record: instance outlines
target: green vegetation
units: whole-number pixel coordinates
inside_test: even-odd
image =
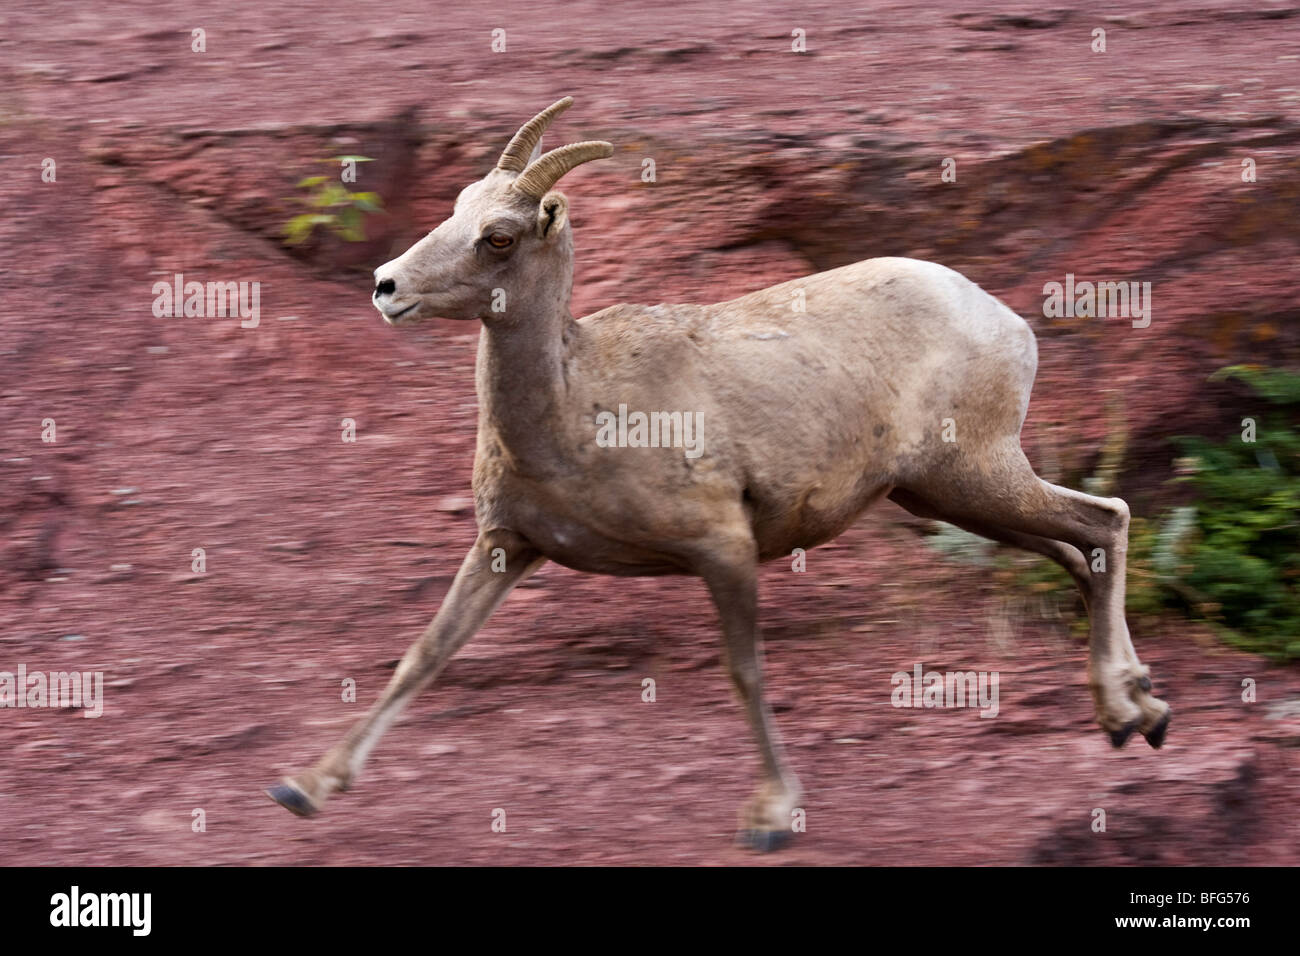
[[[366,215],[382,212],[381,196],[373,192],[352,192],[331,176],[315,175],[303,179],[296,185],[309,193],[305,196],[293,197],[292,202],[307,206],[311,211],[294,216],[284,226],[285,242],[290,245],[298,245],[308,240],[319,225],[349,242],[365,241],[364,219]],[[371,158],[360,156],[337,156],[319,161],[333,164],[371,162]]]
[[[1234,378],[1244,383],[1269,406],[1253,418],[1255,431],[1253,443],[1240,435],[1219,444],[1200,438],[1178,439],[1189,460],[1189,474],[1176,480],[1189,482],[1197,492],[1196,528],[1187,548],[1185,573],[1180,576],[1206,615],[1217,624],[1226,639],[1245,648],[1279,658],[1300,659],[1300,375],[1277,369],[1235,365],[1216,374],[1219,379]]]
[[[1300,660],[1300,374],[1254,366],[1235,366],[1216,372],[1215,380],[1235,379],[1246,385],[1262,401],[1257,414],[1245,414],[1240,432],[1220,442],[1192,436],[1174,439],[1184,456],[1175,463],[1179,475],[1173,481],[1190,485],[1196,494],[1193,504],[1168,510],[1158,519],[1132,518],[1127,566],[1127,611],[1132,624],[1178,611],[1207,622],[1224,641],[1277,660]],[[999,556],[1000,567],[1011,572],[1017,585],[1032,591],[1052,593],[1074,592],[1073,582],[1059,566],[1040,558],[1027,562],[1006,552]],[[1117,455],[1122,457],[1123,423],[1114,425],[1115,441],[1108,440],[1099,471],[1117,471]],[[1084,481],[1090,490],[1110,476],[1100,474]]]

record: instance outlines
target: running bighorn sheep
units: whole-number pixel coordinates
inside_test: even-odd
[[[1018,442],[1037,365],[1035,336],[1024,320],[963,276],[937,264],[902,258],[871,259],[711,305],[614,306],[577,321],[569,313],[574,257],[567,198],[552,187],[575,166],[614,153],[609,142],[578,142],[539,156],[543,130],[573,102],[565,97],[520,128],[489,175],[461,191],[450,219],[377,272],[373,303],[391,325],[431,317],[482,321],[475,376],[480,411],[473,479],[478,535],[434,620],[406,653],[381,698],[316,765],[268,791],[282,806],[306,816],[354,781],[371,749],[407,703],[431,681],[517,584],[549,559],[581,571],[617,575],[694,574],[705,581],[720,615],[727,668],[745,708],[762,759],[762,784],[741,812],[742,842],[769,849],[788,835],[800,792],[763,699],[756,585],[758,563],[832,540],[883,495],[914,513],[1046,556],[1066,567],[1082,592],[1091,618],[1089,680],[1099,723],[1118,747],[1136,730],[1160,747],[1169,718],[1130,642],[1124,611],[1128,508],[1121,499],[1092,497],[1036,477]],[[628,410],[659,413],[660,434],[693,414],[702,443],[695,454],[651,440],[600,441],[614,417],[631,422]],[[1098,547],[1106,557],[1104,573],[1090,570]],[[944,440],[945,418],[954,420],[958,441]],[[791,307],[802,291],[803,312]]]

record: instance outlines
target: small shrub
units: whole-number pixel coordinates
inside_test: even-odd
[[[365,241],[364,219],[366,215],[382,212],[382,199],[377,193],[364,191],[354,192],[327,175],[313,175],[300,180],[297,187],[309,191],[307,196],[293,197],[292,202],[307,206],[311,211],[294,216],[284,226],[285,243],[289,245],[299,245],[310,239],[317,227],[321,227],[349,242]],[[337,164],[345,161],[370,162],[371,158],[360,156],[339,156],[320,161]]]
[[[1198,600],[1198,609],[1217,624],[1228,641],[1275,658],[1300,659],[1300,428],[1300,375],[1278,369],[1234,365],[1216,374],[1217,379],[1235,378],[1245,384],[1268,405],[1254,416],[1256,431],[1253,443],[1238,436],[1221,443],[1189,436],[1177,440],[1187,458],[1187,474],[1177,480],[1189,482],[1197,492],[1196,531],[1186,556],[1189,566],[1181,578]]]
[[[1226,642],[1276,659],[1300,659],[1300,375],[1280,369],[1236,365],[1216,373],[1214,380],[1241,380],[1262,402],[1255,419],[1254,442],[1240,435],[1218,443],[1201,437],[1175,438],[1184,456],[1177,461],[1180,482],[1190,483],[1196,494],[1195,504],[1174,508],[1155,521],[1134,516],[1130,526],[1126,584],[1129,621],[1155,618],[1176,606],[1207,621]],[[1061,596],[1075,588],[1067,573],[1050,561],[1012,564],[1014,582],[1027,590]],[[1099,474],[1083,482],[1096,493],[1111,493],[1106,477],[1117,473],[1123,439],[1122,420],[1114,419]]]

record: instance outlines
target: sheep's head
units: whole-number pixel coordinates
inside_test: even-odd
[[[574,143],[540,155],[540,138],[551,121],[573,103],[567,96],[542,112],[520,129],[503,153],[497,165],[485,178],[466,187],[457,198],[452,216],[400,256],[375,270],[374,304],[389,324],[431,317],[455,319],[492,318],[507,314],[513,297],[536,295],[542,281],[562,276],[563,296],[567,297],[572,248],[565,195],[551,190],[563,175],[584,162],[613,155],[612,144],[596,141]]]

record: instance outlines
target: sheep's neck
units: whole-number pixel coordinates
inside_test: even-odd
[[[577,327],[568,307],[572,281],[572,259],[538,284],[526,301],[510,311],[508,318],[485,320],[479,343],[476,371],[476,387],[480,409],[480,431],[494,435],[516,467],[539,474],[553,471],[556,440],[564,430],[563,406],[567,390],[565,371],[570,341]]]

